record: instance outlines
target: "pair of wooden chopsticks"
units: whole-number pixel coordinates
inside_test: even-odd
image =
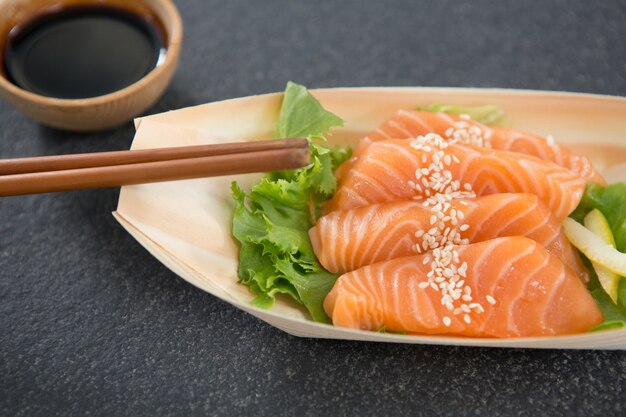
[[[62,191],[91,188],[98,188],[236,174],[299,168],[309,163],[309,147],[306,139],[296,138],[276,140],[154,149],[106,152],[39,157],[0,160],[0,196],[18,195]]]

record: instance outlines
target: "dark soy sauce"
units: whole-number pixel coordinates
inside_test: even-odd
[[[10,32],[5,53],[5,70],[11,82],[26,90],[45,96],[68,99],[90,98],[117,91],[141,79],[159,64],[165,53],[163,37],[155,22],[146,16],[141,16],[116,8],[104,6],[77,6],[58,10],[42,15],[27,23],[13,28]]]

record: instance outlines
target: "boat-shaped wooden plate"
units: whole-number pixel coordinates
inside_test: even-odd
[[[429,336],[407,336],[345,329],[312,322],[304,309],[288,299],[279,299],[271,310],[257,309],[249,303],[253,297],[247,288],[237,283],[238,249],[231,236],[230,227],[233,204],[230,194],[230,181],[237,180],[245,188],[260,178],[261,174],[245,175],[123,187],[115,216],[122,226],[159,260],[186,281],[294,336],[400,343],[503,347],[598,349],[626,349],[626,329],[566,336],[534,338],[488,339]],[[514,128],[555,137],[557,141],[589,156],[610,181],[626,180],[626,98],[584,94],[492,89],[442,88],[338,88],[312,91],[325,108],[345,119],[345,127],[333,131],[331,143],[353,143],[401,108],[411,109],[418,105],[441,103],[468,105],[495,104],[505,108]],[[132,149],[258,140],[272,137],[278,116],[282,95],[278,93],[241,98],[192,107],[138,119]]]

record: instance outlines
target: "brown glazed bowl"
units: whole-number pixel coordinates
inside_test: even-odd
[[[42,96],[25,90],[10,82],[7,78],[4,62],[4,52],[0,53],[0,94],[15,107],[31,118],[45,125],[67,130],[84,132],[105,130],[121,125],[150,107],[163,93],[172,79],[179,57],[183,31],[180,15],[171,0],[0,0],[0,51],[4,51],[9,32],[14,26],[31,18],[51,8],[78,5],[109,5],[125,9],[138,14],[151,16],[161,27],[165,36],[166,55],[162,63],[140,80],[124,88],[109,94],[85,99],[64,99]]]

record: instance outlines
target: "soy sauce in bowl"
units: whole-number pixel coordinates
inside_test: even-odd
[[[44,96],[66,99],[76,99],[96,97],[117,91],[134,83],[145,76],[161,63],[165,55],[164,36],[157,23],[148,17],[139,15],[112,6],[70,6],[46,13],[13,28],[9,34],[4,59],[6,75],[11,82],[28,91]]]

